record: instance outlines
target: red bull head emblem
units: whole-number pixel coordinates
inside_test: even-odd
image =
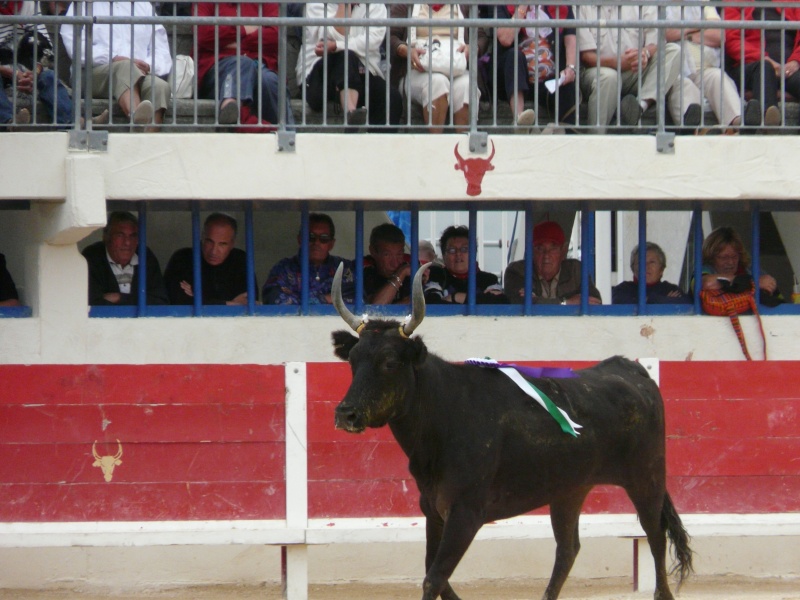
[[[122,446],[119,440],[117,438],[118,452],[114,455],[110,455],[102,456],[97,452],[96,447],[97,441],[95,441],[92,447],[92,453],[95,460],[93,464],[94,467],[100,467],[106,482],[110,482],[112,480],[115,467],[122,464],[121,457],[123,453]]]
[[[471,196],[477,196],[481,194],[481,186],[485,173],[494,169],[494,165],[490,164],[495,153],[495,148],[492,140],[492,148],[491,153],[488,158],[471,158],[465,159],[460,155],[457,142],[454,152],[458,162],[455,165],[455,170],[463,170],[467,185],[467,194]]]

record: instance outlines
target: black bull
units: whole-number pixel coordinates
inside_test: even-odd
[[[448,580],[482,525],[548,505],[557,548],[555,562],[543,599],[556,600],[579,551],[578,521],[582,505],[593,485],[610,484],[623,487],[634,505],[652,551],[656,572],[655,600],[672,600],[666,568],[667,534],[674,546],[679,583],[693,570],[688,536],[666,490],[664,409],[660,391],[642,366],[620,357],[610,358],[570,379],[534,378],[533,383],[582,426],[578,438],[562,432],[555,420],[499,370],[449,363],[428,352],[420,337],[408,338],[424,316],[424,304],[421,300],[420,271],[415,278],[415,316],[406,326],[386,320],[362,323],[341,304],[340,288],[334,283],[334,300],[342,317],[361,334],[359,339],[345,330],[333,333],[336,356],[350,362],[353,379],[347,394],[336,409],[336,427],[352,432],[388,425],[409,460],[409,469],[420,491],[420,507],[426,518],[426,572],[422,600],[459,600]]]

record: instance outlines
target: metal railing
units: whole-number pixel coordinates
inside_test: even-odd
[[[797,35],[800,22],[787,19],[791,12],[767,13],[774,3],[683,0],[650,2],[618,0],[603,1],[601,15],[597,3],[552,1],[555,12],[546,19],[525,22],[534,40],[548,30],[556,78],[569,67],[571,28],[577,29],[575,81],[548,92],[538,70],[524,86],[518,79],[504,86],[503,68],[516,72],[527,55],[521,52],[525,33],[513,36],[513,57],[505,66],[499,62],[507,54],[497,32],[509,28],[520,31],[520,19],[510,18],[503,3],[464,1],[466,14],[454,19],[412,17],[396,11],[396,2],[364,4],[364,13],[357,17],[290,16],[307,3],[275,3],[258,3],[257,14],[245,16],[240,5],[235,16],[159,14],[128,16],[99,11],[100,2],[75,1],[69,15],[45,14],[52,3],[35,1],[36,14],[29,16],[0,15],[0,32],[11,30],[9,68],[27,70],[19,45],[26,25],[47,27],[56,51],[62,46],[57,31],[71,27],[73,42],[67,52],[93,65],[93,44],[99,31],[117,31],[115,27],[135,27],[152,47],[159,43],[162,27],[168,40],[173,73],[177,70],[179,53],[199,57],[209,52],[218,59],[229,44],[220,42],[219,28],[237,26],[234,44],[242,43],[242,27],[275,27],[276,39],[258,47],[254,60],[276,64],[277,82],[277,123],[264,123],[265,102],[253,105],[253,122],[245,122],[242,113],[220,124],[220,91],[209,92],[196,76],[190,81],[190,98],[176,98],[180,82],[173,78],[164,122],[135,122],[134,112],[121,112],[113,91],[93,96],[94,69],[68,68],[69,59],[59,52],[42,63],[67,82],[73,106],[71,125],[62,124],[41,100],[43,94],[54,94],[48,84],[37,77],[29,94],[15,78],[6,79],[11,118],[8,128],[124,129],[148,125],[168,130],[341,131],[343,126],[374,131],[480,130],[495,133],[561,128],[590,133],[619,131],[661,132],[674,128],[690,131],[718,126],[725,131],[731,123],[720,123],[710,109],[692,115],[692,123],[685,121],[690,102],[682,85],[668,85],[663,56],[677,52],[684,72],[689,49],[683,40],[690,37],[703,45],[721,30],[719,52],[728,76],[735,82],[739,117],[744,120],[749,95],[766,102],[775,97],[779,120],[764,119],[765,107],[741,128],[749,131],[790,130],[798,126],[794,89],[797,84],[788,49]],[[414,69],[411,53],[400,59],[397,35],[412,26],[463,30],[468,51],[468,123],[459,123],[453,106],[448,106],[444,124],[433,123],[434,105],[431,97],[425,119],[421,105],[413,101],[408,79],[400,81],[399,73]],[[618,93],[612,100],[614,116],[608,124],[589,117],[601,111],[600,98],[593,94],[585,40],[619,36],[626,28],[635,40],[644,31],[656,52],[639,43],[639,51],[656,55],[656,97],[639,118],[629,123]],[[363,28],[358,32],[385,31],[378,39],[344,35],[337,49],[373,56],[373,78],[344,69],[345,89],[359,88],[359,102],[369,110],[366,122],[349,123],[347,106],[343,110],[337,98],[325,94],[317,111],[309,107],[309,89],[303,76],[314,52],[303,52],[303,37],[316,27],[325,38],[338,27]],[[774,65],[762,59],[754,68],[743,47],[733,52],[729,33],[747,29],[753,44],[781,46],[778,63],[786,67],[767,73]],[[696,85],[708,92],[713,84],[723,100],[733,92],[711,73],[717,68],[700,61]],[[507,98],[523,91],[526,107],[536,111],[534,122],[520,123]],[[627,80],[627,60],[621,45],[605,68],[620,81]],[[327,90],[334,55],[327,46],[321,56],[323,85]],[[701,9],[698,19],[685,16],[701,6],[719,10],[728,20],[711,21]],[[217,29],[210,46],[200,46],[197,32],[208,25]],[[572,84],[576,91],[568,115],[560,114],[557,108]],[[627,87],[630,94],[641,101],[644,75]],[[450,68],[441,85],[452,88],[460,76]],[[31,48],[37,58],[46,41],[34,36]],[[109,124],[92,123],[105,110],[109,110]],[[667,8],[680,7],[680,18],[668,18]],[[267,74],[259,68],[256,81],[260,90]],[[780,2],[781,8],[799,8],[800,2]],[[755,20],[736,10],[755,8]],[[429,87],[443,74],[427,74]],[[158,77],[152,69],[146,76],[155,84]],[[131,69],[127,83],[134,84],[137,77]],[[239,56],[237,70],[248,59]],[[238,81],[236,97],[244,95]],[[671,43],[667,36],[680,36]]]

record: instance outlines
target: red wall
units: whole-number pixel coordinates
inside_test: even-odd
[[[230,365],[130,365],[28,366],[6,365],[0,369],[0,521],[52,521],[214,519],[283,519],[285,514],[284,371],[282,366]],[[680,512],[800,512],[800,389],[795,362],[726,363],[662,362],[660,376],[667,414],[669,489]],[[416,485],[407,473],[406,460],[386,428],[353,435],[333,429],[333,410],[350,383],[349,369],[345,363],[313,363],[308,365],[308,439],[309,517],[418,516]],[[633,512],[632,507],[620,489],[602,487],[588,497],[585,512]],[[124,452],[110,482],[105,482],[99,467],[93,467],[92,442],[102,456],[116,453],[119,438]]]
[[[5,366],[0,368],[0,521],[54,521],[285,518],[284,371],[282,366],[176,365]],[[122,444],[122,464],[114,469],[112,482],[105,482],[100,467],[93,467],[92,443],[96,440],[99,455],[115,455],[118,438]]]

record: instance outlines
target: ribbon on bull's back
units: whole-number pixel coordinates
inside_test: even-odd
[[[548,377],[553,378],[570,378],[578,376],[569,368],[526,367],[508,363],[503,363],[490,359],[471,358],[466,360],[464,364],[488,368],[498,369],[511,379],[523,391],[539,403],[556,421],[564,432],[576,437],[580,435],[578,431],[582,426],[572,421],[567,413],[556,405],[546,394],[523,376],[534,378]]]

